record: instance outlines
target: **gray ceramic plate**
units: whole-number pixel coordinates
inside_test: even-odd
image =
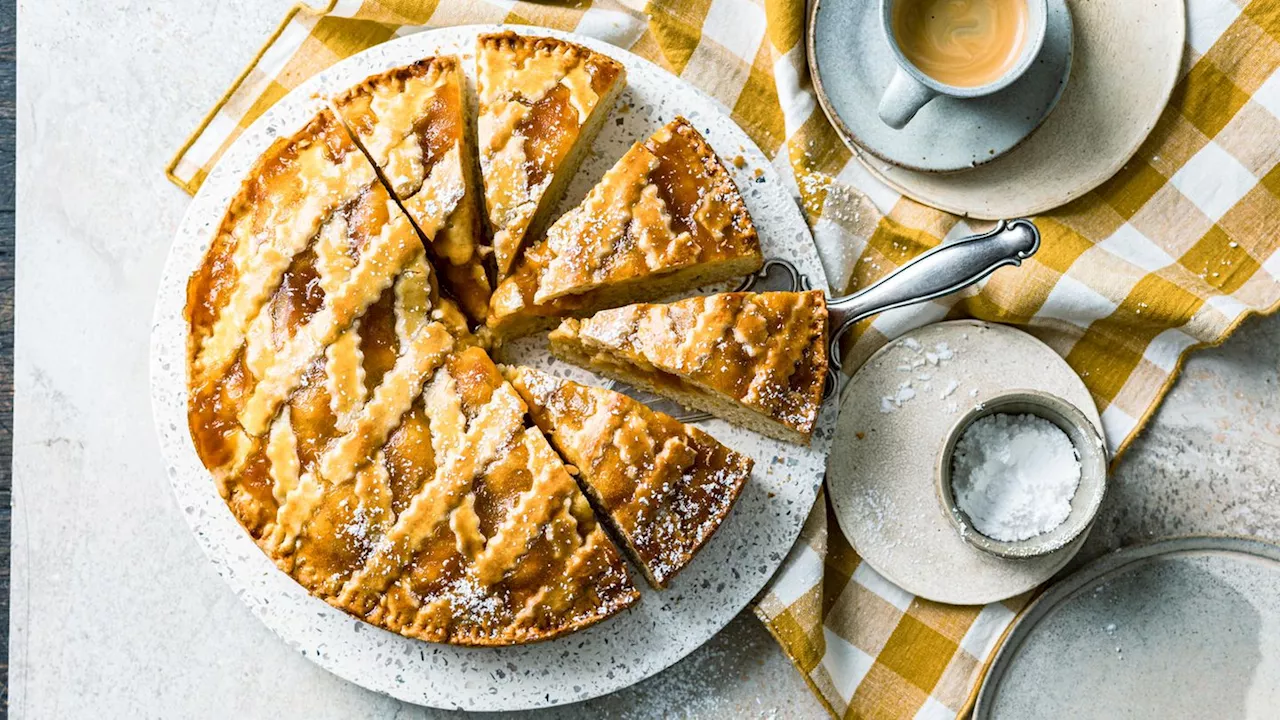
[[[1193,537],[1168,540],[1129,548],[1104,557],[1050,588],[1014,624],[977,698],[974,719],[1047,717],[1098,718],[1275,718],[1280,710],[1280,547],[1258,541],[1234,538]]]

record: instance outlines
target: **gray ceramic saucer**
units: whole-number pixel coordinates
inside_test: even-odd
[[[977,699],[974,720],[994,718],[1114,718],[1175,720],[1179,718],[1275,718],[1280,707],[1280,547],[1259,541],[1219,537],[1193,537],[1162,541],[1130,548],[1106,556],[1048,589],[1016,622],[998,653]]]
[[[971,99],[940,97],[927,104],[904,129],[894,130],[882,122],[876,113],[880,98],[897,66],[881,26],[878,0],[815,0],[810,7],[808,42],[809,65],[820,104],[841,135],[857,151],[863,151],[896,166],[926,172],[949,172],[967,169],[989,162],[1017,146],[1043,122],[1059,99],[1067,83],[1072,59],[1072,20],[1064,0],[1049,0],[1045,42],[1039,57],[1025,75],[1007,89],[990,96]]]

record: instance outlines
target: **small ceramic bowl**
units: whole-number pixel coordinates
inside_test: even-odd
[[[985,401],[963,416],[951,429],[936,463],[936,488],[943,510],[963,539],[972,546],[1000,557],[1016,559],[1045,555],[1065,546],[1090,529],[1104,496],[1107,482],[1107,453],[1103,439],[1095,427],[1078,408],[1057,396],[1032,390],[1020,390]],[[1033,414],[1051,422],[1065,432],[1076,449],[1081,467],[1081,477],[1067,518],[1053,530],[1021,541],[1007,542],[987,537],[976,530],[968,517],[957,505],[952,489],[952,457],[956,444],[967,428],[978,419],[998,413],[1017,414]]]

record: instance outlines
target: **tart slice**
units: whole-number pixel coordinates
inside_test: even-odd
[[[445,289],[456,298],[464,311],[475,323],[484,321],[492,288],[483,262],[490,249],[482,245],[474,156],[467,130],[470,126],[463,89],[464,80],[455,57],[445,56],[426,59],[370,77],[333,101],[344,123],[377,167],[384,180],[414,222],[427,245],[429,255]]]
[[[527,240],[540,234],[548,221],[550,211],[573,176],[625,84],[625,69],[621,64],[604,55],[575,44],[548,37],[533,37],[506,32],[479,36],[477,43],[478,142],[489,224],[492,230],[497,278],[508,275]]]
[[[753,460],[728,448],[700,429],[688,426],[633,399],[611,390],[585,386],[528,368],[507,368],[506,376],[528,405],[533,419],[563,457],[578,469],[578,481],[653,587],[663,588],[687,565],[721,525],[751,474]]]
[[[828,371],[826,301],[822,291],[803,292],[725,293],[662,304],[639,304],[603,311],[588,319],[566,319],[550,336],[551,351],[563,359],[776,438],[807,445],[821,405]]]
[[[580,205],[559,218],[542,239],[529,247],[513,273],[499,284],[492,298],[488,327],[500,339],[552,327],[560,316],[587,316],[600,309],[659,297],[756,271],[763,263],[757,233],[735,184],[706,141],[686,119],[678,117],[642,143],[637,143],[622,157]]]
[[[295,135],[277,140],[250,172],[187,288],[189,428],[197,451],[235,517],[266,554],[308,591],[355,616],[408,637],[470,645],[513,644],[550,638],[592,624],[621,610],[638,599],[619,552],[593,517],[588,502],[540,431],[529,422],[525,405],[482,350],[463,344],[442,322],[423,242],[334,114],[326,109]]]

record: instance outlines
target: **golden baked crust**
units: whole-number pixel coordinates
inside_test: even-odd
[[[444,288],[456,298],[469,318],[479,323],[485,319],[492,286],[483,262],[492,249],[483,244],[472,145],[467,135],[470,124],[463,89],[464,82],[456,58],[445,56],[425,59],[370,77],[334,100],[335,109],[420,231]]]
[[[586,320],[566,319],[550,336],[551,350],[557,356],[630,384],[641,386],[690,407],[703,410],[779,439],[808,444],[821,404],[828,370],[826,301],[822,291],[801,292],[725,293],[682,300],[668,304],[640,304],[603,311]]]
[[[439,318],[424,248],[409,221],[375,176],[373,168],[329,110],[323,112],[298,134],[278,140],[256,165],[233,202],[201,267],[188,283],[189,357],[189,425],[196,449],[235,516],[271,559],[313,594],[366,621],[411,637],[469,645],[513,644],[555,637],[612,615],[638,599],[617,550],[595,521],[588,503],[540,431],[529,425],[525,405],[481,349],[461,344]]]
[[[607,389],[585,386],[524,367],[508,368],[504,374],[528,404],[533,419],[566,461],[577,467],[579,482],[654,587],[664,588],[692,559],[724,521],[750,475],[754,461],[728,448],[700,429],[688,426],[629,397]]]
[[[497,278],[507,276],[527,239],[540,234],[553,204],[559,198],[625,83],[625,68],[611,58],[578,45],[552,38],[524,36],[511,32],[479,36],[477,46],[478,141],[488,217],[492,231]]]
[[[492,297],[488,327],[500,339],[552,326],[558,316],[585,316],[603,308],[656,298],[758,270],[763,261],[757,234],[736,186],[708,144],[686,119],[678,117],[642,143],[637,143],[619,160],[581,204],[557,220],[541,240],[531,245],[510,276],[500,282]]]

